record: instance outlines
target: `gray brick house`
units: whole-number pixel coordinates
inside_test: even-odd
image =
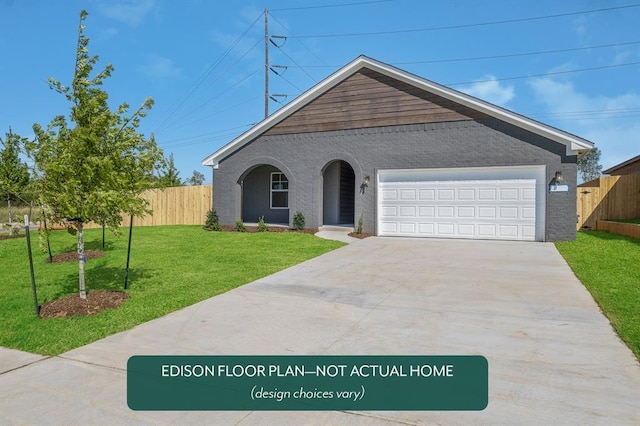
[[[355,226],[362,217],[364,232],[385,236],[553,241],[574,239],[576,230],[576,158],[594,145],[584,139],[367,57],[360,56],[246,132],[204,159],[202,164],[213,168],[214,205],[222,224],[232,224],[238,219],[256,223],[261,215],[270,224],[291,224],[295,211],[303,212],[308,227],[314,228],[329,225]]]

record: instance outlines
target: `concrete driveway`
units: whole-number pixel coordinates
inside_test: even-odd
[[[368,238],[307,262],[135,328],[56,357],[46,358],[0,349],[0,424],[15,424],[343,424],[640,424],[640,366],[628,348],[622,344],[584,287],[579,283],[552,244],[482,241]],[[234,355],[239,354],[407,354],[420,355],[483,354],[489,361],[489,406],[482,412],[135,412],[126,405],[126,362],[130,356],[144,354]]]

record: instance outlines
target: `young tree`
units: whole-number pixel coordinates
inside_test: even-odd
[[[0,142],[2,146],[0,153],[0,197],[7,201],[9,223],[12,223],[12,208],[11,203],[19,199],[25,200],[25,192],[30,180],[30,177],[27,164],[20,159],[19,154],[21,150],[21,146],[25,144],[27,140],[13,133],[10,128],[4,141],[0,137]]]
[[[110,63],[100,72],[93,75],[93,69],[98,60],[98,56],[89,56],[88,49],[89,39],[85,36],[83,22],[88,15],[86,11],[81,11],[75,68],[71,86],[67,87],[52,78],[48,80],[50,87],[65,96],[72,103],[68,122],[63,115],[54,118],[45,130],[38,124],[34,124],[35,140],[27,145],[27,152],[34,162],[37,175],[35,185],[42,204],[47,206],[48,220],[67,223],[77,234],[77,248],[79,263],[79,281],[80,297],[85,298],[83,225],[90,221],[103,223],[117,234],[122,212],[131,215],[142,215],[150,212],[146,201],[140,197],[140,193],[154,186],[153,172],[162,161],[163,155],[152,137],[147,139],[137,131],[141,120],[154,103],[149,97],[132,115],[127,115],[129,107],[125,102],[114,111],[109,108],[107,93],[101,89],[102,82],[112,74],[113,67]]]
[[[194,169],[193,174],[190,178],[187,179],[187,183],[190,185],[194,186],[203,185],[205,178],[204,174]]]
[[[596,147],[595,147],[588,152],[577,160],[578,171],[583,182],[587,182],[597,178],[601,176],[602,172],[602,165],[599,164],[601,154],[600,150]]]
[[[179,172],[175,166],[173,153],[171,153],[168,160],[166,162],[161,168],[161,172],[157,180],[160,187],[173,187],[182,186],[183,183],[179,177]]]

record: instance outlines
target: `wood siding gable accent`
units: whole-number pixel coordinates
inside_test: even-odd
[[[471,120],[489,117],[488,115],[460,104],[367,68],[363,68],[314,100],[289,116],[266,132],[265,135],[279,135],[388,126]]]

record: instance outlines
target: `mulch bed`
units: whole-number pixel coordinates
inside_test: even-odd
[[[40,317],[45,318],[64,318],[74,316],[84,316],[96,314],[102,311],[119,307],[130,297],[127,293],[117,291],[95,290],[87,293],[87,299],[81,299],[79,294],[75,294],[47,302],[40,307]]]
[[[24,234],[14,235],[10,235],[6,234],[8,235],[0,235],[0,240],[10,239],[19,238],[24,238],[27,236]]]
[[[309,228],[308,230],[307,228],[300,230],[295,230],[295,229],[278,226],[279,227],[273,226],[274,227],[269,227],[267,232],[276,233],[289,232],[310,234],[314,234],[318,232],[318,229]],[[222,231],[229,232],[237,232],[234,225],[225,225],[221,227]],[[246,226],[246,233],[258,233],[258,227],[256,226]]]
[[[53,258],[46,258],[45,261],[47,263],[59,263],[64,262],[79,261],[77,252],[66,252],[64,253],[56,254],[51,257]],[[104,256],[104,251],[94,250],[88,250],[83,253],[87,259],[92,259]]]
[[[365,233],[361,233],[359,234],[355,232],[353,232],[348,234],[348,236],[355,238],[362,239],[372,236],[372,234]]]

